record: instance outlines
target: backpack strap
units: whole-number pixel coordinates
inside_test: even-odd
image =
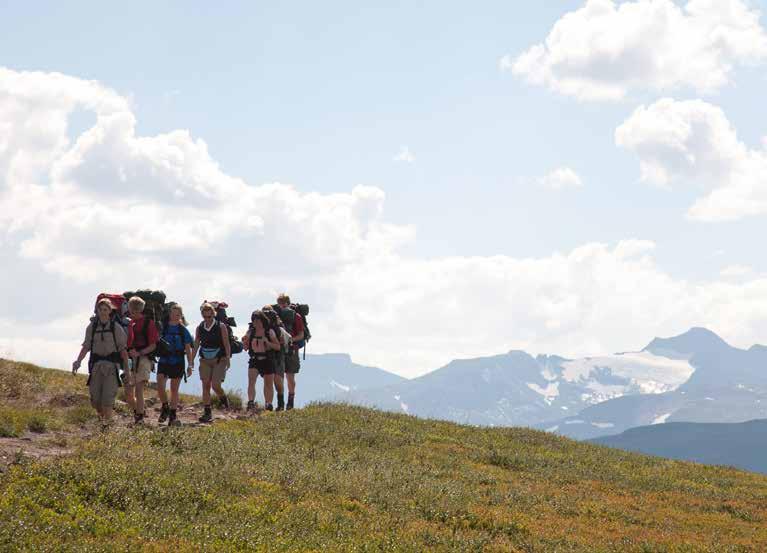
[[[110,324],[110,331],[112,334],[115,348],[115,352],[119,352],[119,350],[116,339],[115,326],[115,322],[113,319]]]

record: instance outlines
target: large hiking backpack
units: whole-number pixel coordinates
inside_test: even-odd
[[[271,306],[279,315],[288,331],[292,334],[296,315],[300,316],[303,320],[304,324],[304,336],[303,340],[299,341],[294,344],[297,350],[303,348],[304,352],[303,354],[304,360],[306,355],[306,347],[307,343],[312,337],[308,324],[309,304],[291,303],[288,308],[283,309],[277,304]]]
[[[94,306],[94,314],[89,321],[94,322],[97,318],[97,305],[100,300],[105,298],[110,300],[114,308],[110,317],[114,321],[122,326],[126,332],[129,323],[127,307],[127,301],[123,295],[104,293],[100,293],[97,297]]]
[[[169,312],[166,302],[166,294],[162,291],[156,291],[145,289],[141,289],[134,292],[130,291],[124,292],[123,296],[126,301],[126,310],[127,308],[127,302],[132,296],[137,296],[144,300],[145,304],[143,314],[145,321],[142,330],[146,338],[148,331],[148,321],[151,320],[155,323],[160,337],[155,350],[148,356],[153,359],[171,354],[172,350],[170,345],[162,336],[163,323],[167,320],[167,316]]]
[[[225,325],[229,339],[231,354],[233,355],[241,353],[244,349],[241,341],[233,333],[232,328],[237,326],[234,317],[229,317],[226,310],[229,306],[226,302],[218,300],[212,301],[206,300],[202,303],[208,303],[212,305],[216,312],[216,320]]]

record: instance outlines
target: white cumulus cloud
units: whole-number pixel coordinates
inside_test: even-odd
[[[648,106],[640,106],[615,132],[616,144],[638,155],[640,163],[642,179],[647,182],[669,187],[682,182],[692,182],[704,190],[704,196],[695,201],[687,213],[690,218],[706,221],[724,221],[767,213],[767,145],[763,144],[757,149],[752,149],[739,140],[735,129],[721,109],[702,100],[680,101],[664,98]]]
[[[638,0],[623,2],[611,0],[588,0],[583,7],[568,13],[556,22],[544,42],[535,45],[516,57],[508,56],[502,58],[500,66],[534,84],[546,86],[559,93],[585,100],[620,100],[633,90],[668,91],[679,89],[689,89],[708,94],[727,84],[736,65],[760,62],[767,58],[767,35],[759,20],[760,14],[743,0],[691,0],[682,5],[671,0]]]
[[[656,334],[670,335],[694,325],[708,326],[739,344],[749,344],[767,332],[767,279],[754,278],[738,281],[690,282],[674,278],[655,262],[652,242],[628,239],[614,244],[588,243],[566,252],[537,257],[494,256],[417,258],[403,253],[416,236],[414,227],[386,222],[384,192],[376,187],[358,186],[345,193],[321,194],[278,183],[255,185],[227,174],[210,155],[205,142],[180,129],[152,136],[140,136],[130,101],[100,84],[55,74],[2,70],[0,78],[0,256],[4,261],[0,285],[8,301],[0,318],[0,354],[65,367],[76,353],[96,294],[146,287],[161,288],[186,307],[192,321],[202,299],[226,298],[233,306],[232,313],[240,319],[284,291],[312,305],[312,352],[347,351],[357,360],[413,376],[455,358],[497,353],[513,348],[573,355],[638,348]],[[70,138],[70,117],[76,109],[95,114],[93,126]]]
[[[580,176],[572,169],[568,167],[561,167],[550,172],[546,175],[538,179],[538,183],[545,188],[555,190],[559,190],[575,188],[579,188],[583,186],[583,182]]]

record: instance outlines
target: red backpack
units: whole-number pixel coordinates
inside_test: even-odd
[[[97,297],[94,306],[94,316],[92,319],[97,316],[96,311],[96,306],[100,300],[105,298],[110,300],[114,308],[111,317],[114,321],[118,323],[126,329],[128,325],[128,321],[127,317],[128,313],[128,300],[121,294],[116,294],[100,293]]]

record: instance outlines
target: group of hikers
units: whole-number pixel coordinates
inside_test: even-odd
[[[120,315],[122,296],[100,295],[79,353],[72,366],[72,372],[77,373],[86,355],[90,355],[88,364],[90,401],[104,427],[110,424],[119,387],[124,387],[126,403],[133,409],[135,425],[143,424],[145,416],[144,390],[157,366],[157,393],[161,406],[158,422],[174,426],[181,425],[177,415],[181,379],[191,378],[198,357],[204,410],[198,421],[205,423],[213,422],[211,390],[216,394],[220,407],[229,410],[230,402],[222,386],[233,355],[242,351],[249,352],[247,403],[247,411],[255,411],[256,385],[258,376],[262,376],[265,409],[278,411],[294,409],[296,376],[300,369],[299,351],[310,337],[306,320],[308,305],[292,304],[288,294],[280,294],[276,304],[254,311],[247,331],[240,341],[233,334],[234,319],[227,317],[224,302],[204,302],[200,308],[203,321],[197,326],[193,337],[187,328],[182,306],[175,303],[165,304],[162,322],[151,316],[153,312],[143,296],[125,293],[126,317]],[[165,388],[170,380],[170,398]],[[277,406],[272,405],[276,392]],[[285,383],[288,393],[285,401]]]

